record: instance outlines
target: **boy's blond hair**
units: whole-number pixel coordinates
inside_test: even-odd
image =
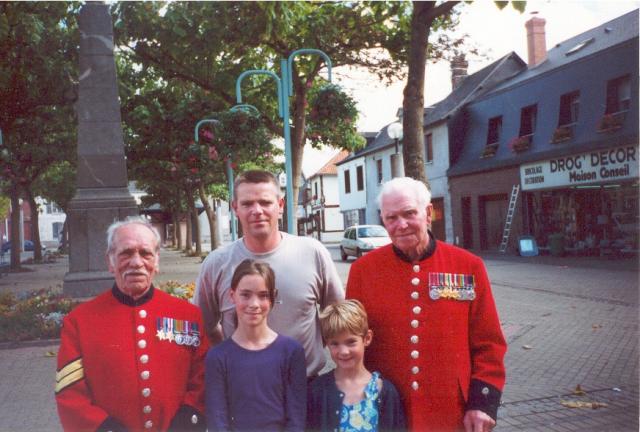
[[[369,331],[367,314],[362,304],[357,299],[346,300],[327,306],[319,315],[322,336],[325,342],[344,332],[364,337]]]

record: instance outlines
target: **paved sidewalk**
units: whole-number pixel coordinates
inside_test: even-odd
[[[506,359],[507,379],[497,431],[638,431],[638,264],[636,260],[628,260],[538,257],[534,259],[486,254],[484,255],[509,348]],[[0,347],[0,431],[60,431],[53,395],[55,357],[48,357],[48,352],[58,350],[55,340],[22,344],[14,348]],[[31,272],[3,275],[0,279],[0,291],[24,292],[45,287],[61,287],[68,263],[64,258],[57,263],[30,266]],[[199,271],[200,259],[183,257],[178,251],[163,250],[161,254],[161,273],[156,280],[194,281]],[[576,401],[607,404],[600,408],[568,408],[561,403]],[[334,256],[341,277],[346,278],[348,265],[339,262],[339,257]],[[571,394],[578,384],[585,391],[583,395]]]

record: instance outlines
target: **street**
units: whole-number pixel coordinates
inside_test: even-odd
[[[528,259],[512,256],[486,255],[485,260],[509,349],[506,357],[507,381],[496,431],[638,431],[638,264],[634,259],[620,260],[588,258],[565,258],[539,257]],[[55,357],[48,357],[48,352],[58,350],[56,341],[23,344],[16,347],[3,346],[0,350],[0,367],[3,371],[0,383],[0,431],[30,430],[35,431],[60,430],[53,397]],[[0,289],[21,292],[30,287],[61,284],[66,268],[66,259],[58,263],[31,267],[35,272],[14,274],[0,278]],[[157,280],[177,280],[187,283],[195,280],[200,264],[198,258],[188,258],[175,251],[163,250],[161,254],[161,273]],[[347,264],[341,262],[337,245],[328,245],[341,278],[346,281],[352,257]],[[589,407],[573,408],[565,406],[579,403]]]

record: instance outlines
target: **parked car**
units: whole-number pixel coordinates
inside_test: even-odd
[[[341,260],[346,261],[349,255],[359,257],[372,250],[390,243],[391,241],[385,227],[378,225],[355,225],[345,230],[343,238],[341,239],[340,248]]]
[[[24,251],[34,251],[34,245],[33,241],[29,240],[25,240],[24,243]],[[11,241],[9,241],[2,244],[1,252],[4,253],[10,252],[11,248]],[[42,246],[42,250],[43,252],[47,249],[46,248],[43,244]]]

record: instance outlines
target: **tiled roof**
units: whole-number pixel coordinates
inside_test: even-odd
[[[349,152],[345,150],[342,150],[335,155],[322,167],[315,173],[309,178],[314,177],[320,175],[337,175],[337,169],[336,164],[340,162],[349,156]]]

